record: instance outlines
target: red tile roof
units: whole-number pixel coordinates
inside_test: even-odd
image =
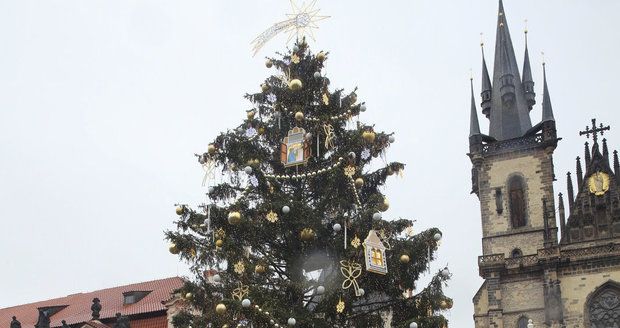
[[[183,280],[177,276],[169,278],[116,287],[85,293],[74,294],[59,298],[0,309],[0,328],[9,327],[13,315],[21,322],[23,328],[33,328],[38,318],[38,308],[43,307],[66,305],[68,306],[50,317],[52,327],[61,327],[61,320],[66,320],[67,324],[71,325],[79,323],[84,323],[91,320],[91,310],[92,300],[96,297],[100,299],[102,308],[100,315],[100,320],[114,318],[117,312],[130,316],[165,311],[166,309],[162,302],[169,300],[173,291],[183,285]],[[123,293],[130,291],[152,291],[146,296],[135,304],[123,305]],[[144,328],[156,328],[149,325]],[[134,328],[133,320],[130,325]]]
[[[135,320],[131,320],[130,323],[131,328],[166,328],[168,325],[168,321],[166,316],[156,316],[158,317],[146,318],[148,319]]]

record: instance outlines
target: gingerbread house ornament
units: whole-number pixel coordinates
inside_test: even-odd
[[[306,164],[311,155],[310,145],[305,140],[305,136],[306,132],[303,128],[295,127],[293,129],[288,131],[288,135],[284,139],[281,145],[281,161],[284,166],[288,167]]]
[[[376,230],[370,230],[367,237],[364,241],[364,250],[365,254],[366,270],[370,272],[381,274],[387,274],[387,264],[385,254],[386,247],[381,240],[377,234]]]

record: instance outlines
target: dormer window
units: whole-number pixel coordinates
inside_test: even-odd
[[[136,303],[143,299],[146,295],[147,295],[152,291],[129,291],[131,292],[127,292],[123,293],[123,303],[124,305],[128,305]]]

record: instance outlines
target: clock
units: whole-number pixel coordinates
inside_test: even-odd
[[[590,192],[598,196],[604,195],[609,189],[610,179],[609,175],[603,172],[597,172],[593,174],[588,178],[588,185]]]

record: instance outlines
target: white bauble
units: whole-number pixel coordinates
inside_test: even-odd
[[[337,232],[341,231],[342,227],[339,223],[337,223],[333,225],[333,229],[336,233]]]
[[[290,212],[290,207],[288,206],[283,206],[282,209],[282,213],[287,214]]]
[[[251,301],[248,299],[243,299],[241,303],[243,308],[249,308],[251,305]]]

